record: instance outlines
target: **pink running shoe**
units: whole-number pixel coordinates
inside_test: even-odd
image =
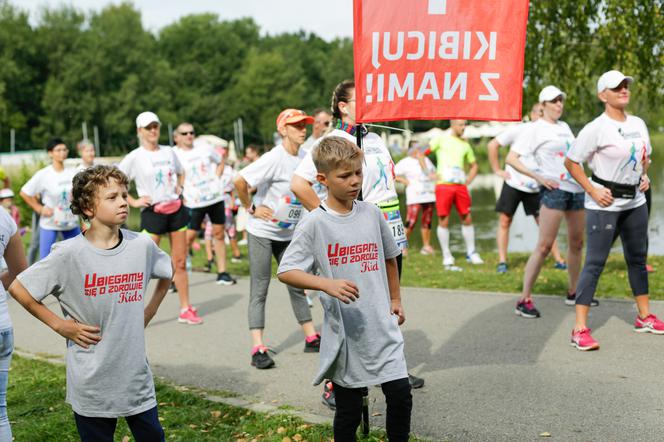
[[[585,328],[579,331],[573,330],[570,344],[576,348],[581,351],[588,351],[595,350],[599,349],[599,343],[590,335],[591,329]]]
[[[203,323],[203,319],[198,316],[196,312],[191,309],[191,307],[184,312],[179,314],[178,321],[180,323],[185,323],[189,325],[199,325]]]
[[[651,314],[642,320],[638,315],[635,321],[634,327],[634,331],[641,333],[664,334],[664,322],[658,319],[654,314]]]

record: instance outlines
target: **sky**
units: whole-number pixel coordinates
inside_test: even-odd
[[[144,26],[151,31],[157,31],[161,28],[176,21],[180,17],[191,14],[210,12],[218,14],[221,19],[235,19],[245,17],[252,17],[264,33],[275,34],[286,32],[295,32],[302,29],[314,33],[328,41],[336,37],[352,37],[352,0],[188,0],[135,0],[131,3],[141,11]],[[33,24],[38,21],[39,11],[43,6],[54,7],[64,4],[86,11],[102,9],[106,5],[122,3],[118,0],[10,0],[11,3],[29,11]]]

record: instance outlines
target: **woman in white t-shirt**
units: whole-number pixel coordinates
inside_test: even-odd
[[[649,311],[648,273],[646,267],[648,232],[648,211],[644,194],[649,189],[650,183],[647,172],[651,147],[647,126],[640,118],[627,114],[625,110],[630,100],[629,86],[634,79],[614,70],[604,73],[599,79],[597,85],[598,98],[604,103],[605,112],[585,126],[567,155],[565,164],[570,173],[587,192],[585,202],[587,238],[587,254],[577,289],[576,308],[576,321],[570,344],[583,351],[598,349],[599,345],[591,335],[587,323],[590,306],[601,274],[615,239],[620,235],[631,288],[634,296],[638,313],[633,327],[636,332],[645,333],[664,334],[664,323]],[[592,179],[587,178],[582,165],[586,161],[592,172]]]
[[[137,133],[140,145],[124,157],[118,166],[135,183],[138,199],[128,196],[128,202],[132,207],[141,209],[141,231],[150,234],[155,243],[159,244],[161,235],[168,235],[170,241],[171,253],[174,269],[174,281],[180,301],[180,311],[177,322],[193,325],[201,324],[203,320],[198,316],[197,311],[190,303],[188,277],[186,269],[187,247],[186,232],[189,219],[189,214],[182,202],[181,194],[183,189],[184,176],[182,167],[172,147],[158,144],[160,133],[160,121],[157,115],[151,112],[142,112],[136,119]]]
[[[402,253],[408,246],[405,229],[400,213],[398,196],[395,186],[395,165],[387,147],[379,135],[369,132],[362,125],[362,149],[364,153],[363,176],[361,199],[376,204],[381,210]],[[357,143],[355,106],[356,98],[354,80],[345,80],[337,85],[332,95],[331,108],[335,120],[334,129],[319,139],[332,136],[338,136],[349,140],[353,143]],[[327,189],[316,180],[317,170],[310,153],[315,149],[319,141],[317,140],[296,169],[291,182],[291,189],[307,210],[314,210],[327,197]],[[330,408],[335,408],[335,398],[331,382],[325,381],[322,401]],[[409,374],[409,380],[413,388],[421,388],[424,384],[424,379]],[[401,275],[403,254],[397,256],[399,275]]]
[[[292,238],[295,226],[304,212],[302,206],[290,189],[290,180],[302,157],[300,147],[305,140],[307,124],[313,124],[313,118],[296,109],[285,109],[275,121],[283,142],[237,173],[233,181],[242,204],[250,215],[247,226],[248,236],[248,249],[250,269],[250,296],[248,314],[249,327],[252,339],[251,364],[258,369],[266,369],[275,365],[264,344],[265,306],[269,285],[272,275],[271,268],[272,256],[279,263]],[[292,308],[305,336],[304,352],[319,352],[320,338],[314,327],[310,310],[303,290],[288,286]],[[256,187],[257,191],[252,202],[249,192],[249,187]]]
[[[64,239],[69,239],[78,235],[80,230],[78,217],[73,214],[70,208],[71,200],[72,180],[77,171],[75,168],[68,168],[63,164],[68,155],[68,149],[63,140],[56,138],[49,141],[47,145],[47,152],[53,163],[37,172],[25,183],[19,194],[33,210],[40,215],[39,232],[32,232],[39,235],[39,242],[40,258],[46,257],[50,252],[52,245],[56,242],[57,234],[61,233]],[[36,196],[41,195],[41,203]]]
[[[434,251],[430,243],[431,231],[431,224],[435,202],[435,185],[436,169],[432,162],[425,156],[423,151],[417,146],[410,146],[408,156],[399,161],[395,167],[395,181],[403,183],[406,187],[406,201],[407,209],[406,236],[408,237],[414,228],[420,211],[422,212],[421,227],[421,234],[423,246],[419,253],[426,255],[432,255]]]
[[[535,179],[541,185],[540,196],[541,206],[540,210],[538,242],[526,265],[521,299],[517,302],[515,313],[525,318],[537,318],[541,313],[536,309],[532,299],[532,289],[546,258],[550,252],[559,230],[562,219],[566,219],[568,238],[568,283],[566,304],[573,305],[580,271],[583,242],[584,216],[583,207],[584,191],[571,177],[564,166],[565,155],[574,140],[574,136],[567,124],[560,120],[563,112],[566,95],[555,86],[547,86],[539,93],[539,102],[543,105],[542,117],[528,126],[515,140],[505,161],[519,172]],[[536,164],[536,170],[529,169],[521,160],[520,156],[533,156]]]
[[[7,293],[4,288],[9,286],[18,274],[27,268],[27,263],[21,238],[16,223],[5,210],[0,210],[0,253],[7,265],[7,273],[0,286],[0,441],[12,441],[12,434],[9,420],[7,416],[7,409],[6,394],[9,368],[14,347],[13,342],[13,329],[7,302]]]

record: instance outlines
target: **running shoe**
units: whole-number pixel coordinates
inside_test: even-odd
[[[518,301],[516,307],[515,311],[516,315],[524,317],[529,319],[536,318],[540,318],[540,312],[535,308],[534,304],[531,299],[526,300],[522,300]]]
[[[175,282],[171,282],[170,286],[169,287],[168,292],[172,292],[173,293],[177,292],[177,288],[174,283]]]
[[[199,317],[195,311],[190,307],[183,312],[181,312],[178,318],[178,323],[185,323],[189,325],[199,325],[203,323],[203,319]]]
[[[331,381],[325,381],[324,386],[322,397],[322,403],[330,409],[335,410],[336,408],[335,393],[333,389],[333,385]]]
[[[634,331],[641,333],[664,334],[664,322],[660,321],[654,314],[650,314],[645,318],[641,319],[638,315],[635,321],[634,327]]]
[[[305,339],[305,343],[304,350],[305,353],[315,353],[320,352],[320,348],[321,336],[318,332],[314,336]]]
[[[578,331],[574,330],[572,332],[570,344],[577,349],[581,351],[588,351],[595,350],[599,349],[599,343],[590,335],[591,329],[587,328],[583,329]]]
[[[275,366],[275,363],[268,353],[267,347],[263,346],[257,346],[252,353],[251,365],[259,369],[267,369]]]
[[[423,387],[425,382],[423,378],[418,377],[408,373],[408,377],[411,388],[416,389],[422,388]]]
[[[204,270],[206,273],[210,273],[212,270],[213,260],[208,260],[204,268]]]
[[[593,298],[590,305],[593,307],[595,307],[599,306],[599,301],[594,298]]]
[[[567,270],[567,265],[564,261],[558,262],[557,260],[554,264],[554,269],[563,270]]]
[[[446,271],[461,272],[463,269],[455,265],[454,266],[455,261],[453,257],[449,256],[450,257],[444,257],[443,260],[443,266]]]
[[[238,245],[240,246],[244,246],[248,244],[248,241],[246,239],[242,239],[238,241]]]
[[[420,250],[420,254],[425,255],[433,255],[435,254],[435,250],[430,246],[425,246]]]
[[[574,306],[576,303],[576,293],[571,293],[573,294],[567,293],[566,295],[565,304],[570,306]]]
[[[473,251],[473,252],[467,255],[466,254],[466,258],[467,262],[472,263],[470,264],[477,265],[484,264],[484,262],[476,251]]]
[[[242,261],[242,255],[238,255],[240,256],[232,256],[231,258],[231,262],[234,263],[241,263]]]
[[[502,274],[503,274],[508,272],[508,264],[505,262],[500,262],[497,267],[497,273]]]
[[[217,275],[216,283],[219,285],[231,285],[236,284],[237,281],[233,278],[232,278],[230,274],[226,272],[222,272]]]
[[[656,271],[654,269],[651,265],[647,264],[646,265],[646,270],[648,273],[652,273]]]

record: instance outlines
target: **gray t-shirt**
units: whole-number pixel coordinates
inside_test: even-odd
[[[157,405],[152,374],[146,356],[144,333],[144,300],[149,278],[172,278],[171,258],[155,245],[148,235],[122,230],[123,239],[117,247],[109,250],[95,248],[83,235],[55,244],[50,254],[20,274],[17,278],[36,300],[40,302],[51,293],[57,298],[65,316],[86,324],[100,327],[102,340],[86,349],[67,339],[66,371],[67,377],[67,401],[78,415],[92,417],[112,417],[131,416],[150,409]]]
[[[297,225],[293,238],[281,261],[278,274],[293,270],[310,271],[314,264],[320,271],[320,275],[327,278],[352,280],[358,287],[360,296],[356,302],[347,304],[325,294],[321,296],[324,312],[324,321],[321,333],[320,369],[314,381],[314,386],[326,378],[347,388],[356,388],[383,383],[407,377],[403,337],[398,325],[398,317],[390,313],[390,299],[385,260],[399,255],[400,251],[382,213],[374,204],[357,201],[349,215],[340,216],[319,208],[312,211]]]

